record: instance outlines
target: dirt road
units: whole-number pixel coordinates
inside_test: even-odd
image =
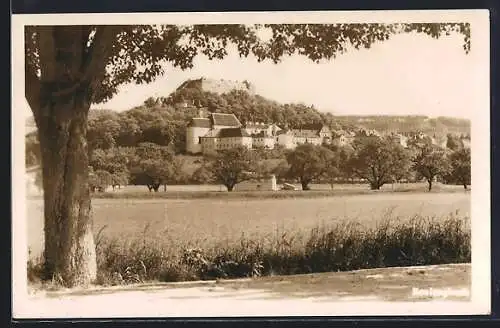
[[[164,283],[94,288],[83,290],[69,290],[49,291],[31,288],[29,294],[14,305],[14,317],[52,318],[57,317],[176,317],[194,316],[203,317],[223,316],[342,315],[373,314],[454,314],[463,312],[474,313],[475,309],[470,305],[470,264],[456,264],[435,266],[363,270],[350,272],[268,277],[253,279],[180,283]]]

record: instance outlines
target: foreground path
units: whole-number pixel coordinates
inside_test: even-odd
[[[63,317],[85,318],[110,317],[178,317],[193,316],[206,317],[217,316],[322,315],[391,314],[454,314],[464,311],[474,312],[470,305],[470,264],[465,264],[403,268],[387,268],[338,273],[327,273],[304,275],[268,277],[257,279],[179,283],[162,283],[127,286],[94,288],[86,290],[38,291],[31,289],[29,296],[14,308],[14,317],[50,318]]]

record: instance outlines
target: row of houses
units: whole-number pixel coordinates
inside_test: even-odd
[[[319,145],[325,143],[330,143],[332,140],[332,133],[326,125],[320,124],[315,124],[305,125],[297,129],[282,128],[275,124],[271,124],[260,122],[249,122],[242,124],[234,114],[218,113],[211,113],[205,117],[201,111],[197,117],[193,118],[189,123],[186,130],[186,153],[197,154],[243,146],[250,148],[262,148],[273,149],[278,145],[288,149],[294,149],[298,144],[307,143]]]
[[[356,131],[332,131],[325,124],[307,124],[295,129],[290,129],[286,127],[281,127],[273,123],[255,122],[247,122],[243,125],[234,114],[220,113],[210,113],[206,116],[201,109],[196,117],[191,119],[186,129],[186,153],[197,154],[243,146],[249,148],[262,148],[273,149],[278,145],[287,149],[294,149],[298,144],[309,143],[317,145],[325,144],[335,144],[339,146],[344,146],[352,144],[355,138],[363,137],[383,137],[378,131],[360,128]],[[406,149],[411,142],[429,138],[432,143],[443,148],[446,147],[447,138],[430,137],[421,132],[407,133],[394,132],[384,135]],[[463,140],[465,147],[470,141]]]

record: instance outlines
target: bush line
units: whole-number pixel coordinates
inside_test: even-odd
[[[135,240],[125,241],[103,237],[101,232],[96,235],[98,266],[98,278],[96,283],[100,285],[114,285],[152,281],[171,282],[280,275],[343,271],[386,267],[428,265],[471,262],[471,254],[469,218],[450,214],[447,218],[436,219],[417,215],[409,219],[391,218],[384,219],[375,227],[369,228],[352,221],[343,221],[335,224],[318,226],[308,231],[277,231],[269,238],[262,237],[257,239],[241,236],[238,241],[222,243],[215,245],[195,245],[195,247],[164,242],[144,236]],[[28,263],[28,281],[33,282],[39,281],[42,266],[40,261]]]

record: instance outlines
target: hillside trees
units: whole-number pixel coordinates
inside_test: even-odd
[[[208,184],[212,182],[213,182],[213,176],[209,166],[204,160],[202,164],[202,165],[195,170],[192,175],[191,179],[194,183],[203,184]]]
[[[43,175],[45,229],[44,270],[46,279],[56,278],[68,286],[87,284],[96,278],[96,258],[90,211],[89,166],[87,135],[88,116],[90,105],[111,99],[117,92],[120,85],[128,83],[149,83],[164,72],[164,63],[169,62],[174,66],[186,69],[193,67],[193,60],[200,53],[211,59],[226,57],[229,44],[235,45],[239,54],[243,56],[253,55],[260,61],[269,59],[277,63],[283,55],[298,54],[317,62],[324,58],[330,59],[347,50],[349,46],[369,48],[374,42],[388,40],[391,35],[415,31],[435,37],[454,31],[464,35],[464,49],[467,53],[470,48],[470,25],[451,23],[412,24],[265,25],[261,26],[227,25],[205,25],[185,26],[117,25],[24,26],[25,54],[25,97],[34,115],[40,143]],[[257,29],[266,28],[272,30],[272,38],[264,41],[259,39]]]
[[[95,149],[91,155],[89,163],[93,170],[98,171],[104,171],[108,172],[110,176],[109,183],[113,188],[127,185],[130,177],[130,172],[129,167],[135,149],[123,147],[117,147],[104,150],[102,149]],[[102,181],[109,181],[105,179]]]
[[[463,143],[461,139],[457,136],[449,133],[447,136],[446,147],[451,150],[454,151],[459,150],[457,149],[463,148]]]

